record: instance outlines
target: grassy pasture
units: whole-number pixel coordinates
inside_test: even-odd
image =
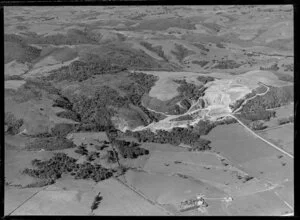
[[[214,146],[214,149],[219,152],[227,158],[233,162],[239,164],[244,163],[253,159],[261,158],[271,156],[278,152],[267,144],[256,138],[250,133],[244,129],[241,125],[237,124],[231,124],[229,125],[222,125],[218,126],[211,131],[207,136],[203,136],[203,138],[206,138],[212,141],[211,146]]]
[[[32,100],[20,103],[17,102],[11,99],[7,98],[5,101],[5,112],[12,112],[16,117],[24,119],[24,123],[21,129],[26,129],[28,134],[35,134],[47,132],[50,132],[51,128],[55,126],[55,124],[64,123],[74,124],[74,121],[56,116],[57,109],[52,106],[52,101],[49,99],[44,98],[44,99],[36,101]]]
[[[197,77],[202,74],[191,72],[177,72],[157,71],[142,71],[143,73],[150,74],[154,75],[159,77],[158,81],[155,84],[151,89],[149,93],[150,96],[153,97],[157,98],[163,101],[166,101],[171,99],[177,96],[178,95],[177,88],[180,86],[172,80],[177,79],[185,79],[189,83],[193,83],[197,85],[202,85],[202,83],[201,82],[197,80]]]
[[[265,192],[259,193],[252,195],[238,197],[232,201],[232,202],[228,208],[230,214],[233,215],[254,216],[253,215],[258,216],[262,215],[273,216],[277,216],[283,214],[287,211],[291,210],[285,205],[283,201],[281,201],[273,191],[267,191]]]
[[[293,154],[294,152],[294,124],[292,123],[288,124],[287,125],[278,127],[279,128],[269,129],[270,130],[260,132],[261,135],[272,142],[273,143],[287,151]]]
[[[225,197],[226,193],[209,184],[205,183],[201,181],[192,181],[188,179],[184,179],[180,177],[174,176],[169,176],[162,174],[154,174],[150,173],[129,171],[125,175],[127,183],[131,185],[140,191],[144,194],[151,199],[156,201],[161,204],[170,204],[175,205],[177,208],[181,201],[194,196],[197,194],[202,193],[208,196],[215,197]]]
[[[293,179],[293,161],[292,161],[288,158],[285,156],[283,156],[280,152],[275,155],[270,157],[254,159],[250,161],[244,163],[240,165],[243,169],[250,173],[250,175],[257,177],[257,178],[265,180],[271,182],[275,184],[282,184],[286,178],[291,179],[289,180]]]
[[[277,76],[271,72],[267,71],[263,71],[257,70],[259,71],[250,71],[242,75],[242,77],[244,77],[247,79],[254,79],[257,81],[259,81],[267,85],[280,87],[283,86],[292,84],[290,82],[286,82],[279,80]]]

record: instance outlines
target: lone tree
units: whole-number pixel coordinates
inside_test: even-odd
[[[96,197],[95,197],[93,202],[91,206],[91,212],[92,214],[94,210],[98,208],[99,205],[103,198],[104,197],[100,196],[100,191],[97,196],[96,194]]]

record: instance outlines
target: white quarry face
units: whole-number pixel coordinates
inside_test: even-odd
[[[241,84],[237,84],[234,80],[230,80],[224,79],[222,80],[217,80],[210,84],[209,86],[205,92],[204,98],[207,103],[209,109],[219,109],[220,112],[222,107],[226,112],[229,107],[230,104],[232,104],[239,99],[243,97],[247,94],[251,92],[251,90],[246,86]]]

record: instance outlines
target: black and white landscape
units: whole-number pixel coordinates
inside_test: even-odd
[[[224,216],[267,215],[271,216],[294,215],[294,129],[294,67],[293,6],[287,5],[194,6],[80,6],[4,7],[5,117],[5,215],[129,215]]]

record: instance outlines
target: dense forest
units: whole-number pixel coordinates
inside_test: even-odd
[[[126,93],[126,96],[122,96],[115,90],[107,86],[102,86],[96,90],[94,97],[90,98],[80,95],[74,95],[69,99],[61,95],[54,100],[53,106],[63,108],[67,111],[57,113],[57,116],[67,118],[81,123],[80,128],[84,130],[102,131],[112,126],[111,117],[116,113],[115,108],[127,107],[131,104],[137,106],[148,116],[149,120],[144,121],[145,124],[149,124],[153,121],[158,121],[163,116],[149,111],[141,103],[142,96],[146,93],[148,93],[157,80],[156,76],[137,72],[129,73],[129,77],[133,82],[130,84],[121,86],[120,89]]]
[[[126,95],[125,96],[121,96],[118,91],[110,87],[106,86],[99,87],[92,98],[81,95],[72,95],[69,99],[58,93],[58,96],[54,100],[53,107],[59,107],[65,109],[65,111],[57,113],[57,116],[70,119],[81,123],[76,126],[77,131],[105,131],[114,126],[110,118],[116,114],[117,114],[117,109],[124,108],[130,109],[129,106],[132,105],[139,107],[147,116],[147,118],[140,117],[146,125],[153,121],[157,121],[163,118],[162,114],[155,113],[147,110],[141,103],[142,96],[146,93],[148,93],[157,80],[157,77],[147,74],[136,72],[129,73],[129,77],[133,82],[130,84],[121,86],[120,89],[124,91]]]

